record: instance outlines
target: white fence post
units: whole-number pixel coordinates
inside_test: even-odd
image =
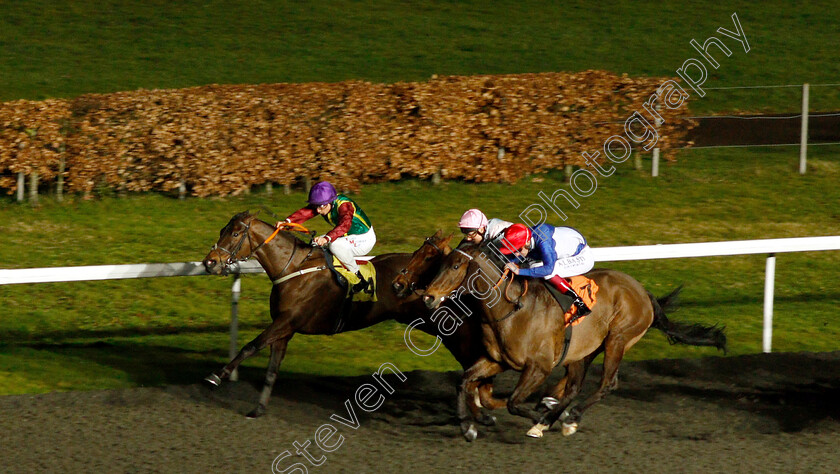
[[[774,292],[775,262],[776,258],[774,253],[769,253],[766,262],[766,269],[764,299],[763,349],[763,353],[770,353],[772,342],[772,326],[773,308]]]
[[[653,151],[652,156],[652,177],[658,177],[659,173],[659,166],[660,150],[657,146]],[[662,123],[662,121],[658,116],[655,120],[655,124],[658,130]],[[657,105],[657,111],[659,108]]]
[[[16,195],[17,199],[17,202],[23,202],[25,195],[25,176],[23,172],[18,172],[17,177],[17,191]]]
[[[808,129],[809,89],[809,83],[804,83],[802,91],[802,111],[801,130],[800,153],[799,174],[805,174],[806,170],[807,151]]]
[[[230,361],[238,354],[238,307],[241,289],[241,274],[235,273],[232,288],[231,311],[229,357]],[[232,381],[238,381],[238,369],[234,369],[230,375],[229,379]]]
[[[658,147],[653,149],[652,158],[652,177],[658,177],[659,173],[659,159],[660,151]]]

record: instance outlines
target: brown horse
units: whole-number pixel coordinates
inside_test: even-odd
[[[256,417],[265,413],[279,367],[286,352],[288,343],[294,334],[332,334],[360,329],[390,319],[407,324],[413,324],[422,331],[441,337],[442,342],[465,368],[473,365],[484,351],[479,332],[466,325],[459,327],[453,332],[440,333],[437,325],[428,319],[431,314],[416,294],[400,297],[390,290],[388,285],[408,263],[411,254],[386,254],[375,257],[371,262],[377,269],[376,284],[378,302],[353,303],[351,313],[343,320],[339,317],[344,303],[345,291],[337,282],[329,270],[316,270],[279,281],[302,270],[325,267],[326,263],[324,250],[301,241],[290,231],[280,231],[274,239],[267,242],[275,231],[275,226],[258,219],[247,211],[234,216],[220,232],[219,239],[202,262],[209,274],[226,275],[237,262],[253,258],[259,262],[273,283],[269,304],[272,323],[259,335],[243,347],[236,357],[220,370],[204,379],[216,387],[246,359],[269,345],[271,352],[263,389],[258,406],[247,416]],[[493,419],[475,411],[472,415],[485,424],[493,423]]]
[[[477,432],[466,410],[467,397],[472,395],[479,382],[511,368],[522,373],[508,401],[508,409],[512,414],[528,418],[537,424],[528,432],[529,436],[540,437],[560,416],[564,415],[563,432],[568,436],[576,431],[583,412],[618,386],[617,370],[624,354],[652,327],[662,330],[672,343],[713,346],[725,350],[726,340],[722,328],[697,324],[671,323],[666,317],[661,305],[638,281],[623,273],[611,270],[593,270],[586,275],[600,287],[597,303],[590,314],[575,326],[568,348],[564,344],[566,328],[562,310],[543,284],[533,281],[528,292],[524,280],[511,282],[510,289],[518,298],[511,302],[504,299],[494,284],[500,277],[499,266],[486,253],[486,246],[462,245],[446,257],[438,274],[425,291],[424,300],[429,308],[435,308],[454,291],[475,295],[480,303],[484,345],[488,354],[465,372],[459,387],[458,412],[463,435],[472,442]],[[559,399],[551,403],[551,408],[539,411],[526,408],[521,405],[543,382],[555,366],[562,363],[567,373],[558,386]],[[587,370],[594,358],[604,351],[604,370],[599,389],[581,404],[566,410],[578,394]]]

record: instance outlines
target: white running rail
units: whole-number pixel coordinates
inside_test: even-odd
[[[770,352],[772,339],[772,319],[776,253],[840,250],[840,236],[810,237],[695,243],[593,248],[594,258],[599,262],[678,258],[684,258],[760,254],[767,254],[764,298],[763,352]],[[158,277],[207,275],[201,262],[115,265],[13,269],[0,269],[0,285],[32,283],[65,282]],[[239,274],[264,272],[256,261],[241,263],[238,273],[234,275],[232,307],[231,340],[231,358],[236,354],[236,308],[238,303],[240,288]]]

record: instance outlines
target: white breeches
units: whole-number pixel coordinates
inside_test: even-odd
[[[567,278],[583,274],[591,270],[594,266],[594,259],[591,249],[586,243],[585,238],[578,232],[574,229],[569,227],[557,227],[553,234],[553,238],[558,259],[555,264],[554,271],[545,279],[549,279],[555,276],[559,276],[563,278]]]
[[[376,242],[376,236],[372,227],[369,231],[363,234],[342,236],[329,244],[329,249],[341,262],[347,269],[353,273],[358,272],[359,268],[355,261],[355,257],[367,255],[372,249]]]

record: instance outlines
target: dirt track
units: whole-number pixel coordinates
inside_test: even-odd
[[[294,455],[277,464],[282,471],[297,462],[307,463],[309,472],[450,472],[454,471],[511,472],[837,472],[840,459],[840,407],[840,352],[821,354],[779,354],[695,360],[666,360],[624,364],[620,389],[585,414],[579,433],[564,438],[556,428],[539,441],[523,436],[530,423],[497,411],[498,425],[484,430],[472,445],[463,441],[454,422],[454,373],[413,372],[405,383],[394,382],[395,391],[378,410],[368,414],[355,407],[361,425],[356,431],[329,420],[334,413],[347,418],[344,401],[372,377],[337,378],[309,377],[280,379],[267,416],[251,421],[242,416],[253,407],[258,396],[255,373],[246,374],[247,381],[229,384],[213,392],[201,385],[0,397],[1,471],[18,472],[270,472],[275,458],[286,449],[294,453],[293,441],[312,440],[317,427],[331,422],[346,439],[334,452],[324,453],[312,444],[307,449],[315,458],[326,456],[319,468]],[[594,366],[587,381],[587,393],[593,391],[601,366]],[[509,391],[514,377],[505,375],[497,384],[502,393]]]

